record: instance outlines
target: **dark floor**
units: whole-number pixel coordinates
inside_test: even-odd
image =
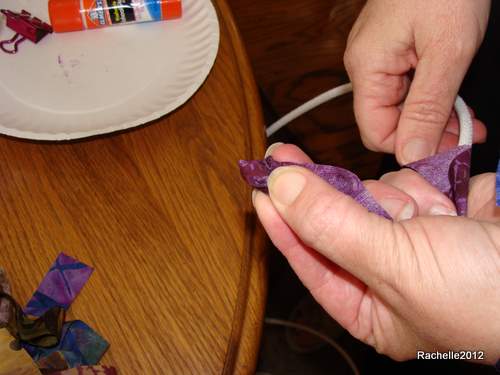
[[[399,373],[416,373],[491,374],[498,374],[493,368],[459,361],[411,361],[399,363],[377,353],[371,348],[354,339],[337,325],[315,302],[296,277],[285,260],[277,250],[273,249],[270,254],[269,293],[266,316],[303,324],[315,329],[332,338],[349,353],[362,374],[389,373],[395,371]],[[471,67],[462,87],[461,94],[469,105],[474,109],[476,116],[488,126],[488,142],[484,145],[474,146],[472,172],[474,174],[495,170],[500,148],[500,125],[498,124],[500,107],[500,51],[498,47],[500,43],[500,4],[493,2],[492,16],[485,41]],[[324,374],[351,374],[352,372],[346,362],[335,349],[309,334],[290,328],[265,324],[258,367],[258,373],[275,375]],[[395,165],[393,158],[387,157],[379,174],[394,169]],[[263,99],[268,124],[273,120],[273,108]],[[296,141],[284,130],[276,139],[292,142]]]

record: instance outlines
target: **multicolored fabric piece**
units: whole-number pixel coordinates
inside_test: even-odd
[[[11,313],[10,306],[10,301],[7,299],[0,299],[0,327],[5,327],[9,321]],[[0,267],[0,292],[2,292],[11,295],[10,285],[8,281],[6,273],[4,269]]]
[[[65,359],[62,352],[57,351],[50,354],[46,357],[41,359],[36,362],[38,368],[43,369],[47,373],[51,373],[51,370],[56,369],[65,370],[63,369],[68,369],[69,365]]]
[[[240,171],[244,179],[253,187],[268,193],[267,180],[272,171],[278,167],[295,165],[304,167],[311,171],[343,193],[349,195],[370,211],[386,218],[391,219],[390,215],[381,207],[369,193],[364,186],[361,180],[353,173],[345,169],[339,167],[309,163],[303,164],[288,162],[278,162],[270,156],[263,160],[254,160],[250,161],[240,160],[239,163]]]
[[[9,320],[6,325],[9,332],[17,341],[17,346],[24,344],[28,344],[40,347],[51,347],[58,344],[61,336],[62,328],[65,316],[65,311],[61,307],[56,306],[48,310],[40,317],[34,317],[26,315],[20,306],[14,298],[6,293],[0,292],[0,300],[9,300]]]
[[[499,206],[500,206],[500,160],[499,160],[497,168],[496,177],[496,205]],[[500,367],[500,360],[498,366]]]
[[[48,373],[51,375],[117,375],[117,371],[114,367],[106,366],[80,366],[75,368],[59,371]]]
[[[82,321],[76,320],[64,324],[62,331],[61,340],[57,346],[50,348],[42,348],[29,345],[25,345],[24,347],[36,362],[41,369],[58,370],[62,370],[79,366],[86,365],[90,366],[97,365],[99,361],[109,347],[109,343]]]
[[[46,311],[55,306],[59,306],[67,310],[73,301],[77,296],[93,272],[92,268],[67,255],[60,253],[25,308],[25,312],[30,315],[39,316],[43,315]]]
[[[404,166],[417,172],[431,184],[453,201],[456,207],[458,216],[465,216],[467,213],[467,201],[469,186],[471,155],[471,146],[461,146],[418,161]]]
[[[239,161],[240,172],[245,180],[253,187],[267,193],[267,180],[272,171],[277,168],[283,166],[298,165],[306,168],[314,173],[343,193],[352,197],[369,211],[391,220],[389,215],[375,200],[365,188],[362,182],[354,173],[339,167],[309,163],[303,164],[288,162],[278,162],[270,156],[263,160]],[[466,215],[471,153],[471,146],[461,146],[448,151],[410,164],[406,166],[420,174],[431,184],[451,199],[455,204],[459,215]]]

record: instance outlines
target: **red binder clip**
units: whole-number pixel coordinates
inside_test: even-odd
[[[30,13],[24,10],[20,13],[16,13],[5,9],[1,9],[0,12],[4,14],[7,18],[7,26],[17,33],[9,40],[0,41],[0,49],[9,54],[15,54],[18,50],[18,45],[27,39],[31,40],[33,43],[37,43],[49,33],[52,33],[52,27],[48,24],[35,17],[31,17]],[[8,49],[4,46],[13,44],[13,49]]]

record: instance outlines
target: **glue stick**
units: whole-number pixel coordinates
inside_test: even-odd
[[[54,32],[67,32],[98,28],[108,26],[133,23],[174,19],[182,16],[182,9],[181,0],[49,0],[49,15]]]

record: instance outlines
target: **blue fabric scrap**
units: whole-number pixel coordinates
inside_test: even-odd
[[[75,320],[64,324],[59,345],[52,348],[42,348],[30,345],[23,345],[33,359],[35,361],[44,363],[43,359],[48,357],[52,354],[58,352],[62,355],[68,366],[67,368],[71,368],[84,365],[96,365],[109,347],[109,343],[85,323],[79,320]],[[48,369],[53,369],[49,367],[44,367]]]
[[[500,206],[500,160],[499,160],[497,169],[496,178],[496,205],[499,206]],[[500,364],[496,365],[500,367]]]

